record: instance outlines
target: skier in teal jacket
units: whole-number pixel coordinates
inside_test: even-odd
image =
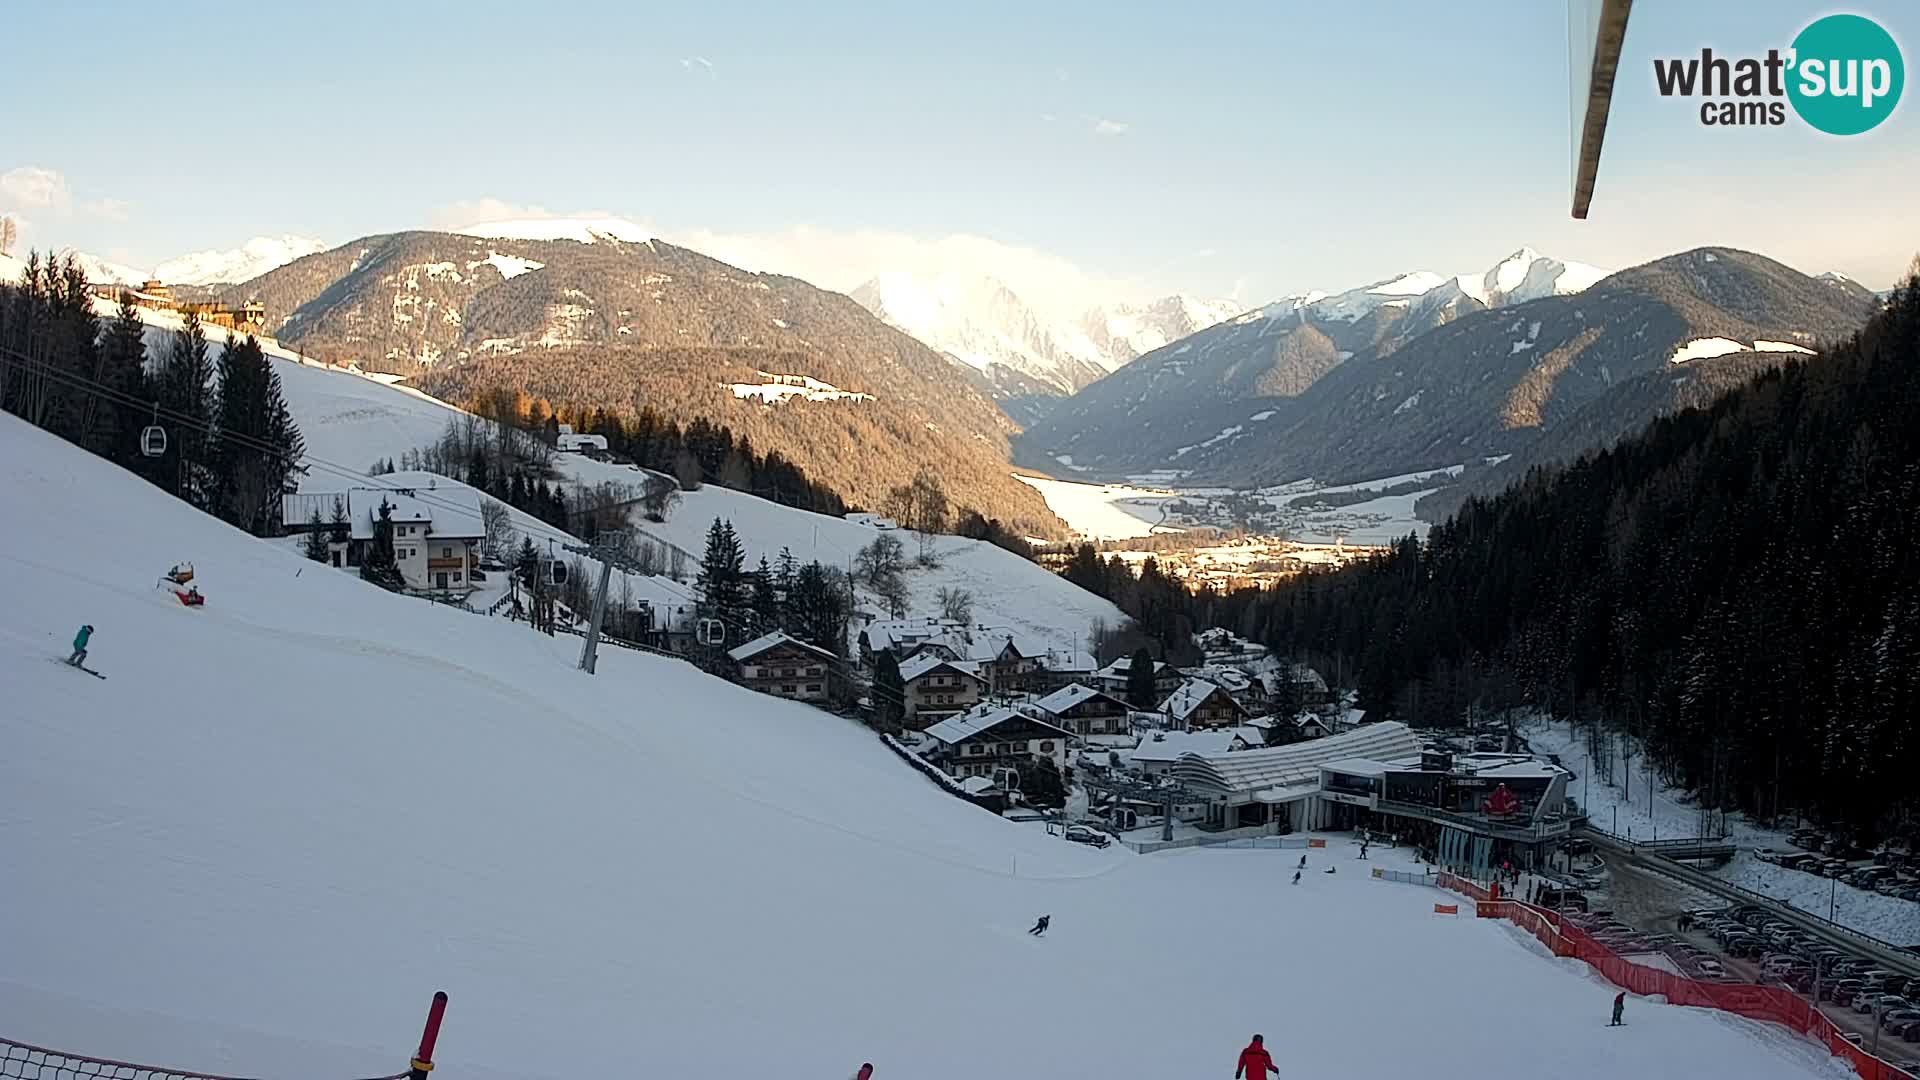
[[[87,646],[94,628],[90,625],[83,625],[75,637],[73,644],[73,652],[66,662],[76,667],[83,665],[87,655]]]

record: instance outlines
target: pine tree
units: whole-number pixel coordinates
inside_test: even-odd
[[[130,292],[122,291],[115,317],[105,327],[101,344],[104,371],[101,382],[135,400],[150,401],[152,393],[149,377],[144,323],[140,319]],[[152,411],[122,406],[117,409],[117,419],[108,456],[152,478],[152,467],[140,450],[141,431],[154,419]]]
[[[391,518],[393,506],[383,498],[372,523],[372,537],[361,563],[361,575],[363,579],[388,590],[397,592],[405,589],[405,581],[398,567],[394,547],[394,528]]]
[[[845,654],[846,631],[849,615],[844,580],[816,561],[802,566],[797,573],[788,607],[791,621],[789,632],[795,637],[841,656]]]
[[[1155,707],[1157,698],[1154,674],[1155,664],[1151,652],[1143,645],[1133,653],[1130,661],[1125,692],[1127,703],[1135,709],[1149,710]]]
[[[890,648],[881,652],[876,660],[872,689],[872,703],[876,726],[882,731],[897,732],[902,729],[905,717],[905,701],[906,689],[897,660]]]
[[[698,599],[697,611],[700,618],[721,620],[725,627],[724,648],[745,641],[752,622],[752,610],[742,547],[730,523],[716,518],[710,527],[702,560],[694,585]]]
[[[335,496],[329,523],[329,542],[337,544],[347,544],[351,538],[351,524],[345,501],[339,496]]]
[[[1021,794],[1029,805],[1040,808],[1058,808],[1065,806],[1067,793],[1064,779],[1052,756],[1036,755],[1031,764],[1020,770]]]
[[[325,564],[331,561],[331,555],[327,539],[328,534],[317,506],[312,512],[308,524],[309,530],[304,543],[304,554],[309,560]]]
[[[181,328],[172,333],[155,379],[155,394],[168,430],[168,449],[162,460],[161,485],[176,496],[204,510],[214,510],[209,431],[213,429],[213,366],[208,354],[208,346],[196,312],[187,311]]]
[[[791,606],[798,567],[797,562],[789,547],[783,546],[775,564],[774,578],[776,599],[779,605],[778,624],[781,629],[791,632],[793,621]]]
[[[780,605],[773,572],[764,556],[760,559],[757,569],[752,573],[750,606],[752,611],[755,633],[762,634],[780,628]]]

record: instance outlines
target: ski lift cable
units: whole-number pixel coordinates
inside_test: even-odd
[[[34,367],[35,372],[75,389],[130,407],[151,409],[155,415],[210,438],[279,458],[290,458],[287,448],[250,435],[219,430],[209,423],[161,405],[156,401],[143,401],[132,395],[73,372],[67,372],[33,360],[14,350],[0,346],[0,354],[13,354]],[[363,471],[303,452],[295,462],[344,479],[364,483],[373,478]],[[524,523],[515,523],[521,531],[560,543],[571,543],[577,540],[573,535],[543,523],[529,527]],[[415,488],[413,498],[441,509],[468,514],[471,508],[436,498]]]

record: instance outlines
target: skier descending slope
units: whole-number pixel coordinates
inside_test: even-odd
[[[73,642],[73,651],[66,662],[71,665],[78,667],[83,666],[87,655],[87,646],[94,628],[90,624],[81,626]]]
[[[1279,1070],[1272,1062],[1270,1054],[1263,1045],[1263,1035],[1254,1034],[1250,1043],[1240,1054],[1235,1073],[1236,1080],[1267,1080],[1269,1073],[1277,1074]]]

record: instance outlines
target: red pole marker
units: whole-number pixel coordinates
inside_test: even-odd
[[[432,1057],[449,997],[443,990],[435,993],[417,1054],[412,1061],[409,1074],[410,1080],[424,1080],[433,1067]]]

